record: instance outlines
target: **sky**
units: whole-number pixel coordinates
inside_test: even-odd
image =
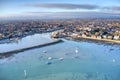
[[[0,18],[19,18],[23,17],[36,18],[71,18],[88,17],[97,17],[95,16],[104,17],[120,17],[120,0],[0,0]]]

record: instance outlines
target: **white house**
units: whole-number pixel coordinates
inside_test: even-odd
[[[115,41],[116,40],[120,39],[120,36],[114,36]]]

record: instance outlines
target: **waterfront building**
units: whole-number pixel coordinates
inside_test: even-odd
[[[119,40],[120,38],[120,36],[115,35],[114,38],[115,40]]]

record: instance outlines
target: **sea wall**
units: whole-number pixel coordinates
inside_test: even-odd
[[[4,52],[0,53],[0,58],[8,57],[12,55],[12,54],[16,54],[20,52],[26,51],[31,49],[38,48],[51,45],[56,44],[64,41],[60,39],[59,39],[57,40],[56,40],[52,42],[47,43],[38,45],[25,48],[14,50],[6,52]]]

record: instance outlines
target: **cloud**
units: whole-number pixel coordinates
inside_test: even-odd
[[[120,6],[114,6],[110,7],[104,7],[100,9],[107,10],[116,11],[120,11]]]
[[[71,4],[63,3],[65,4],[55,3],[44,3],[46,4],[41,4],[29,5],[35,7],[48,8],[53,8],[66,9],[89,9],[87,10],[91,9],[89,10],[93,9],[96,9],[100,6],[88,4]]]
[[[111,13],[120,14],[120,6],[114,6],[110,7],[103,7],[99,10],[102,12],[107,12]]]
[[[111,7],[111,11],[112,10],[120,11],[120,6],[115,6],[117,7]]]
[[[95,10],[103,12],[105,11],[106,12],[120,13],[120,6],[100,6],[92,4],[75,4],[61,3],[43,3],[41,4],[26,4],[25,6],[39,8],[47,8],[48,10],[52,9],[51,10],[55,8],[55,9],[59,9],[70,10],[78,10],[76,9],[81,10],[81,9],[84,10],[90,10],[88,11],[92,10],[90,11]],[[53,10],[52,12],[54,12]]]
[[[44,19],[45,18],[52,18],[50,19],[55,18],[106,18],[110,17],[108,18],[115,17],[119,17],[120,19],[120,14],[116,14],[118,15],[112,13],[98,12],[27,12],[28,15],[29,13],[35,15],[40,16],[38,15],[42,15]]]

